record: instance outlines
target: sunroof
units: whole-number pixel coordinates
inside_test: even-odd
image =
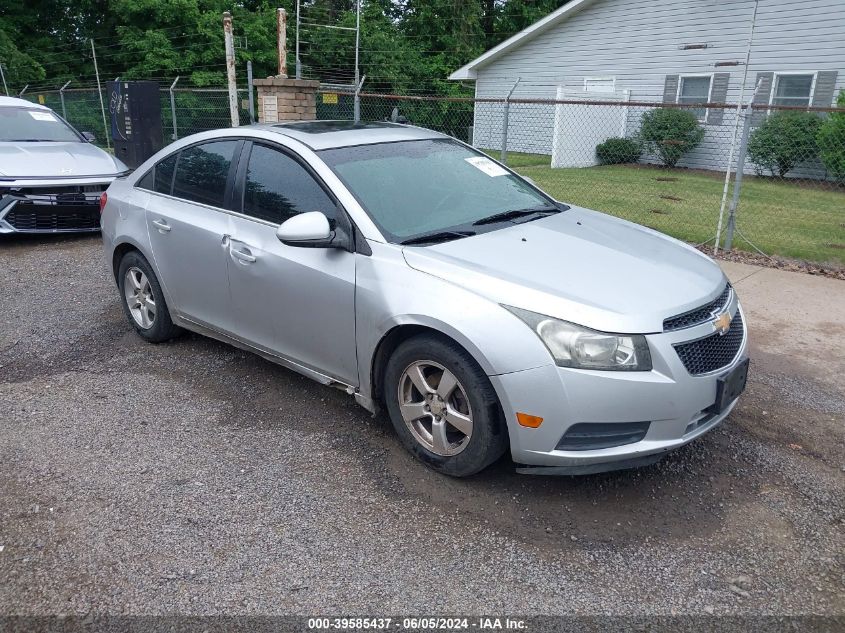
[[[296,131],[309,134],[318,134],[342,131],[349,131],[399,127],[403,127],[396,124],[388,122],[361,122],[355,123],[351,121],[327,121],[305,121],[273,125],[273,127],[277,127],[296,130]]]

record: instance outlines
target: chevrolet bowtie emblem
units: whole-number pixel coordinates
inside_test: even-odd
[[[723,312],[716,317],[713,322],[712,322],[716,331],[721,335],[723,335],[729,331],[732,320],[732,316],[727,312]]]

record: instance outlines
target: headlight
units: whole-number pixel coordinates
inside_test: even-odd
[[[600,332],[540,314],[509,306],[503,306],[531,327],[549,350],[558,366],[586,369],[621,371],[651,371],[652,365],[648,345],[644,335],[622,335]]]

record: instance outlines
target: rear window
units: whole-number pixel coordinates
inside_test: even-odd
[[[190,147],[181,151],[177,162],[172,196],[216,207],[224,207],[224,196],[229,170],[238,141],[216,141]]]
[[[140,179],[136,183],[136,187],[148,190],[154,190],[154,171],[155,170],[151,169]]]
[[[156,164],[154,171],[154,181],[153,190],[159,193],[170,195],[172,190],[173,177],[178,154],[173,154]]]

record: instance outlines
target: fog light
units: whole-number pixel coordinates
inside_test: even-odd
[[[525,413],[517,412],[516,416],[518,423],[522,426],[530,428],[537,428],[541,425],[543,421],[542,417],[530,415]]]

